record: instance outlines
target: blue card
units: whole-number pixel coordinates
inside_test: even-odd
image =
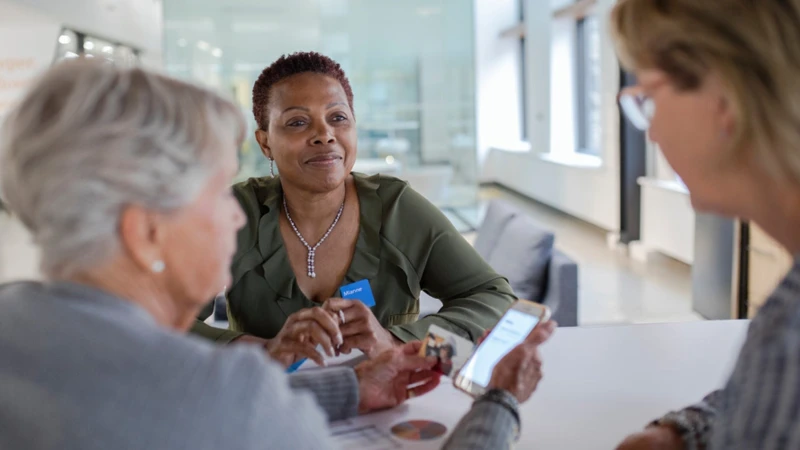
[[[288,373],[292,373],[298,370],[300,366],[301,366],[306,362],[307,358],[302,358],[296,362],[286,369],[287,374]]]
[[[369,307],[373,307],[376,303],[370,285],[369,280],[366,279],[347,285],[341,287],[340,291],[342,299],[356,300],[360,301]]]

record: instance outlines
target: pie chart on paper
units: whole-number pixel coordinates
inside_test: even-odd
[[[397,424],[392,427],[391,432],[396,436],[402,439],[414,441],[420,441],[436,439],[446,434],[447,430],[446,426],[437,422],[426,420],[411,420],[413,421],[402,422]]]

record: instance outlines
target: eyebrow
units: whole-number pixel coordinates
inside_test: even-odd
[[[288,112],[292,110],[298,110],[306,112],[310,112],[310,109],[306,107],[298,106],[293,106],[286,108],[282,113],[282,114]],[[327,105],[325,109],[329,109],[332,108],[336,106],[347,106],[347,103],[341,102],[334,102]]]

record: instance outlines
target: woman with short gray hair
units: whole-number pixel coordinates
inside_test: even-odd
[[[138,69],[122,69],[86,60],[64,62],[45,75],[11,113],[0,131],[0,192],[10,208],[31,232],[41,251],[44,282],[16,282],[0,286],[0,448],[51,449],[104,449],[185,448],[200,449],[329,448],[331,444],[326,422],[396,405],[435,388],[440,378],[430,370],[436,362],[418,356],[421,344],[415,341],[388,351],[353,368],[341,367],[287,375],[279,364],[269,361],[259,347],[244,344],[221,347],[184,334],[203,305],[230,282],[230,264],[244,216],[229,187],[237,169],[236,153],[246,126],[236,105],[204,89]],[[541,327],[497,365],[496,395],[479,400],[454,433],[449,445],[456,449],[466,442],[488,448],[507,441],[517,425],[516,401],[528,398],[541,376],[538,370],[520,371],[519,367],[539,367],[536,347],[552,333],[552,325]]]

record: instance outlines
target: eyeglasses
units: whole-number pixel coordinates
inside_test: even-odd
[[[635,127],[642,131],[647,131],[655,114],[655,104],[652,98],[648,96],[636,88],[627,88],[620,93],[618,100],[624,115]]]

